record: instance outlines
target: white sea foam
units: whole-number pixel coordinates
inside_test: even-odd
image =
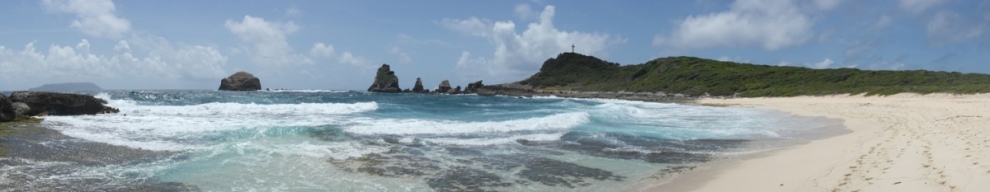
[[[483,138],[469,138],[465,139],[461,138],[451,138],[447,137],[443,138],[428,138],[423,140],[434,143],[452,145],[469,145],[476,146],[495,145],[513,143],[517,142],[517,140],[523,139],[529,141],[555,141],[560,139],[565,133],[563,132],[557,132],[559,133],[539,134],[535,134],[517,135],[505,137]]]
[[[398,135],[421,134],[434,134],[439,135],[462,134],[485,133],[503,133],[517,131],[560,130],[566,130],[589,122],[589,114],[585,112],[572,112],[540,117],[502,121],[466,122],[460,121],[409,119],[376,119],[364,118],[354,119],[359,123],[356,125],[349,126],[344,130],[351,133],[368,135],[377,134],[394,134]]]
[[[46,118],[45,124],[69,136],[105,143],[155,150],[180,150],[201,148],[205,143],[201,140],[213,137],[226,137],[220,131],[230,131],[241,130],[251,134],[262,136],[267,129],[273,127],[296,127],[328,125],[338,123],[343,115],[377,110],[378,106],[376,102],[356,103],[278,104],[267,105],[255,104],[219,103],[184,106],[151,106],[137,105],[125,100],[109,100],[122,110],[119,114],[109,114],[90,116],[51,116]]]

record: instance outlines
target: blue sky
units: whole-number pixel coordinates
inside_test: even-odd
[[[884,0],[880,1],[814,0],[577,1],[245,1],[222,0],[212,1],[6,0],[0,2],[0,90],[21,90],[47,83],[74,82],[94,82],[106,89],[217,89],[220,79],[238,71],[248,71],[260,77],[265,88],[364,90],[370,85],[377,67],[387,62],[400,78],[401,87],[410,89],[418,76],[429,89],[445,79],[462,86],[477,80],[492,84],[520,80],[536,72],[543,61],[575,46],[577,52],[624,64],[637,64],[661,57],[686,55],[735,62],[820,68],[854,67],[863,69],[902,70],[920,69],[990,74],[990,0]]]

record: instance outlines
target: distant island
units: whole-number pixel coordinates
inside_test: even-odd
[[[39,87],[31,88],[28,90],[33,91],[58,92],[62,92],[85,91],[103,91],[100,87],[93,83],[85,82],[73,82],[70,83],[45,84]]]

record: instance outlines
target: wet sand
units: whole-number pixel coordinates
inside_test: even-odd
[[[696,103],[702,104],[735,107],[773,109],[805,116],[818,116],[844,120],[844,125],[853,133],[812,141],[808,143],[744,157],[734,162],[726,162],[712,165],[708,170],[689,173],[669,183],[649,190],[662,191],[990,191],[990,151],[990,120],[990,94],[966,95],[932,94],[928,95],[908,94],[900,94],[891,96],[810,96],[779,98],[700,99]]]

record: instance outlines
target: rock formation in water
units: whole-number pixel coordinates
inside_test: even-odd
[[[448,91],[449,94],[460,94],[462,93],[461,88],[462,90],[461,86],[458,85],[457,87],[453,89]]]
[[[115,113],[119,112],[119,110],[111,107],[105,106],[106,101],[87,95],[62,93],[23,91],[18,91],[11,94],[9,98],[11,102],[22,103],[30,108],[21,110],[26,110],[22,116],[33,116],[45,113],[49,115],[79,115],[92,114]]]
[[[100,87],[93,83],[83,82],[79,82],[77,83],[67,83],[49,84],[45,84],[39,87],[31,88],[27,90],[31,91],[36,91],[59,92],[82,91],[103,91]]]
[[[420,78],[417,78],[413,90],[412,88],[412,92],[421,93],[425,93],[429,92],[429,90],[425,90],[423,86],[422,82]]]
[[[475,93],[479,90],[478,89],[484,86],[481,80],[480,80],[473,83],[469,83],[465,89],[464,88],[464,93]]]
[[[14,109],[10,100],[5,96],[1,93],[0,94],[0,122],[7,122],[12,121],[16,117]]]
[[[372,92],[386,92],[397,93],[403,91],[399,86],[399,81],[397,76],[390,70],[390,66],[384,63],[377,71],[373,84],[369,87],[367,91]]]
[[[448,80],[443,80],[439,85],[437,89],[434,90],[434,92],[439,93],[448,93],[452,88]]]
[[[231,91],[256,91],[261,89],[260,79],[247,72],[241,71],[221,80],[220,86],[218,90]]]

